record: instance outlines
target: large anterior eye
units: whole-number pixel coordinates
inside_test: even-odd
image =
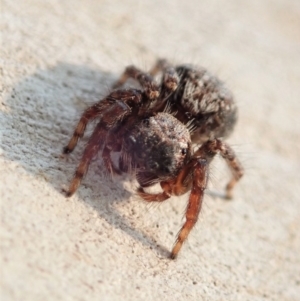
[[[186,155],[187,153],[187,149],[183,148],[185,149],[181,149],[181,153],[182,155]]]

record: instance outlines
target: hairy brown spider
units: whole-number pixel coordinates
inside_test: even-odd
[[[104,163],[107,170],[112,174],[119,174],[123,172],[133,172],[136,176],[140,186],[137,191],[138,195],[147,202],[162,202],[174,195],[179,196],[191,190],[186,211],[186,220],[178,234],[176,242],[169,257],[175,258],[196,222],[201,208],[204,193],[207,183],[209,165],[216,154],[220,153],[227,163],[232,173],[232,177],[226,188],[226,194],[229,199],[232,195],[232,190],[236,183],[243,176],[243,169],[230,146],[220,139],[226,137],[231,133],[237,118],[237,109],[231,93],[218,78],[214,77],[205,69],[188,65],[172,66],[164,60],[159,60],[148,74],[133,66],[127,67],[121,77],[114,85],[115,89],[107,97],[91,106],[83,113],[71,139],[64,149],[64,153],[69,153],[73,151],[78,141],[83,135],[88,122],[95,119],[99,120],[87,144],[66,195],[70,197],[78,188],[89,167],[92,158],[101,150]],[[142,89],[119,89],[130,78],[135,79],[140,85]],[[162,193],[152,194],[148,193],[143,189],[156,183],[160,183]],[[121,152],[118,167],[113,163],[111,157],[111,152]],[[161,74],[162,78],[159,84],[152,78],[157,74]]]

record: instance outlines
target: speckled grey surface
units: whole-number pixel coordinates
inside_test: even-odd
[[[299,178],[300,164],[299,124],[300,104],[300,4],[298,0],[256,1],[200,1],[89,1],[29,0],[25,1],[1,0],[1,82],[0,124],[1,270],[1,300],[252,300],[299,300],[300,292],[300,218]],[[247,170],[245,176],[237,188],[233,202],[226,202],[215,193],[208,192],[200,219],[176,262],[165,258],[182,223],[187,196],[172,199],[158,206],[145,204],[134,195],[135,181],[127,176],[112,181],[104,175],[101,160],[94,160],[93,165],[76,195],[68,200],[61,194],[61,188],[69,182],[83,147],[82,142],[77,151],[67,160],[60,159],[61,150],[67,141],[82,110],[108,92],[110,86],[126,65],[133,63],[148,69],[157,57],[166,57],[177,63],[196,63],[204,66],[224,80],[234,92],[240,108],[240,120],[230,141]],[[229,176],[225,164],[219,159],[212,165],[210,192],[221,192]]]

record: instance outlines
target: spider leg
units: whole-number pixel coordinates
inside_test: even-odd
[[[66,196],[69,197],[73,195],[78,188],[82,180],[88,169],[90,162],[92,159],[98,152],[102,145],[102,141],[105,141],[106,131],[105,127],[103,125],[100,121],[97,125],[86,146],[80,162],[76,170],[73,178],[69,186],[69,187],[68,191],[66,191]]]
[[[159,59],[154,66],[150,71],[149,73],[153,76],[154,76],[160,72],[164,73],[163,74],[163,78],[162,83],[164,88],[170,93],[176,90],[178,85],[179,79],[179,77],[174,67],[169,64],[166,59]]]
[[[192,188],[188,204],[186,211],[186,220],[184,224],[179,232],[174,246],[171,253],[170,258],[175,259],[182,246],[184,242],[187,238],[190,232],[196,223],[198,219],[199,213],[201,209],[204,192],[207,185],[208,163],[206,159],[196,158],[192,160],[194,164],[193,171]]]
[[[124,119],[124,117],[131,113],[131,106],[140,102],[140,96],[136,91],[120,90],[112,93],[100,104],[104,108],[101,120],[97,125],[92,134],[86,146],[79,164],[76,170],[68,190],[66,193],[67,197],[72,196],[79,186],[83,178],[87,171],[91,161],[93,158],[103,146],[106,151],[104,155],[104,161],[110,172],[110,170],[108,161],[111,162],[109,157],[111,149],[106,147],[106,138],[111,130],[116,128],[118,122]]]
[[[167,181],[163,181],[160,183],[163,190],[163,193],[154,194],[146,193],[141,186],[138,190],[138,195],[148,202],[162,202],[168,199],[172,195],[181,195],[191,189],[188,205],[186,211],[186,221],[179,232],[174,246],[171,253],[170,258],[175,259],[183,244],[192,229],[196,223],[200,212],[204,193],[207,183],[208,163],[206,159],[195,157],[194,156],[182,169],[176,177]]]
[[[203,144],[195,154],[195,156],[203,156],[208,158],[211,160],[217,152],[220,152],[221,156],[224,158],[232,173],[232,177],[226,187],[226,198],[231,199],[232,197],[232,190],[236,184],[244,174],[244,170],[240,162],[236,156],[232,148],[226,143],[218,139],[213,139],[215,140],[210,140]]]
[[[168,63],[165,59],[159,59],[149,73],[153,76],[154,76],[159,73],[162,72],[162,80],[160,86],[161,86],[160,97],[159,101],[158,101],[153,105],[151,109],[154,111],[164,111],[166,108],[168,111],[168,104],[166,107],[166,102],[171,94],[177,89],[180,79],[174,67]]]
[[[96,103],[90,107],[86,109],[82,115],[68,144],[63,150],[63,153],[67,154],[72,152],[76,146],[78,142],[79,138],[83,136],[85,130],[88,122],[94,119],[98,118],[102,118],[103,114],[109,112],[109,110],[118,98],[120,94],[121,95],[124,94],[124,91],[116,91],[115,93],[111,93],[108,97]],[[126,103],[126,98],[125,101]]]
[[[178,234],[176,242],[170,255],[171,259],[175,259],[183,244],[192,229],[196,223],[201,209],[203,197],[207,184],[208,166],[217,153],[220,152],[221,156],[225,159],[233,174],[233,177],[227,186],[227,197],[231,197],[231,191],[235,184],[243,176],[243,169],[240,163],[236,157],[232,149],[225,143],[218,139],[214,139],[206,142],[198,149],[188,163],[184,166],[176,177],[160,183],[163,190],[163,192],[158,194],[150,194],[145,192],[141,186],[138,190],[138,194],[147,202],[162,202],[169,198],[172,195],[182,195],[191,189],[188,205],[186,211],[186,220]]]
[[[232,191],[237,182],[240,180],[244,173],[244,171],[243,167],[233,151],[230,146],[223,142],[221,142],[220,147],[220,152],[222,157],[224,158],[232,173],[232,177],[226,187],[226,195],[227,199],[231,199],[232,197]]]
[[[97,117],[101,114],[102,108],[100,102],[99,102],[85,110],[81,117],[69,142],[67,146],[63,148],[63,153],[67,154],[72,152],[76,146],[78,142],[79,138],[83,136],[85,130],[88,122],[93,119]]]
[[[192,188],[186,212],[186,221],[185,223],[179,232],[176,242],[171,253],[171,258],[175,259],[183,243],[196,222],[201,208],[203,196],[207,183],[208,166],[216,154],[219,152],[226,161],[232,171],[233,177],[226,187],[227,197],[230,198],[231,196],[232,189],[243,174],[243,169],[241,163],[239,162],[230,146],[218,139],[206,141],[196,152],[190,162],[197,161],[193,168]],[[180,183],[184,183],[184,176],[181,181],[179,175],[177,180],[173,186],[173,194],[178,193],[185,193],[180,191]],[[188,170],[187,167],[182,170]],[[180,173],[184,175],[184,171]]]
[[[142,87],[149,99],[152,100],[156,99],[159,95],[159,89],[152,76],[142,71],[134,66],[128,66],[123,73],[120,78],[113,86],[114,89],[119,87],[123,85],[129,78],[135,79]]]

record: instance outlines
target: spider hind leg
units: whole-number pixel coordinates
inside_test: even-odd
[[[142,71],[134,66],[128,66],[123,73],[119,79],[113,86],[114,89],[120,87],[130,78],[134,79],[140,84],[150,100],[153,100],[158,98],[159,94],[159,88],[152,76],[147,73]]]

